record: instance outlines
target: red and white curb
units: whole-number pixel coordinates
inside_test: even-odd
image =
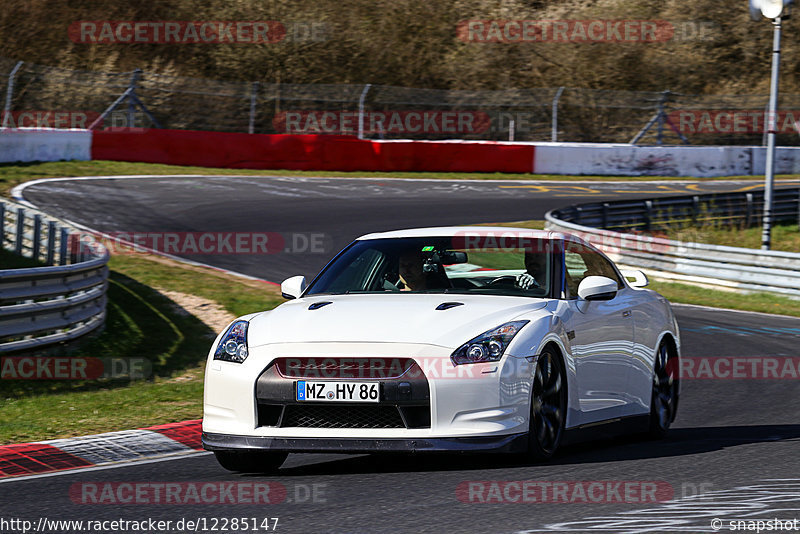
[[[87,436],[14,445],[0,446],[0,478],[32,475],[72,469],[100,466],[121,462],[152,459],[201,450],[201,420],[191,420],[134,430],[113,432]]]

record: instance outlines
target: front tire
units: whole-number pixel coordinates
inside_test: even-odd
[[[234,472],[267,474],[276,472],[286,459],[289,454],[284,452],[264,451],[215,451],[214,454],[219,464],[227,470]]]
[[[660,439],[665,436],[676,416],[679,394],[678,358],[667,342],[662,341],[656,353],[654,368],[653,382],[651,399],[650,422],[649,434],[652,438]]]
[[[567,399],[564,372],[559,357],[550,349],[545,349],[537,359],[532,387],[531,408],[529,424],[529,455],[531,459],[539,461],[550,459],[556,452],[563,436],[567,406]]]

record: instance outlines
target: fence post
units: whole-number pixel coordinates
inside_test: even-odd
[[[15,251],[17,255],[21,255],[23,248],[24,229],[25,215],[25,211],[22,207],[17,209],[16,229],[17,231],[15,243]]]
[[[662,91],[661,97],[658,102],[657,109],[658,122],[657,131],[657,145],[659,146],[663,145],[663,140],[664,126],[666,113],[665,108],[670,96],[670,90]]]
[[[553,100],[552,105],[551,139],[552,142],[557,142],[558,138],[558,105],[562,94],[565,88],[562,85],[557,91]]]
[[[255,126],[255,118],[257,102],[257,97],[259,85],[259,82],[253,82],[251,88],[250,103],[249,124],[248,133],[253,135]]]
[[[510,119],[509,124],[508,141],[513,142],[515,139],[515,119]]]
[[[129,87],[130,91],[128,95],[128,119],[127,124],[128,128],[133,128],[134,122],[135,121],[136,99],[135,93],[137,84],[142,72],[142,69],[136,68],[132,75]]]
[[[55,248],[56,228],[56,223],[53,221],[48,221],[47,231],[48,235],[47,244],[46,265],[52,266],[54,261]]]
[[[35,214],[33,219],[34,223],[33,232],[32,254],[31,258],[38,262],[40,254],[41,236],[42,219],[40,214]]]
[[[18,61],[9,75],[3,118],[2,123],[2,128],[6,129],[10,116],[10,112],[12,105],[12,100],[14,88],[15,77],[18,71],[24,63],[23,61]]]
[[[365,100],[368,93],[370,89],[372,84],[366,84],[360,96],[359,101],[358,131],[358,139],[364,139],[364,122]]]

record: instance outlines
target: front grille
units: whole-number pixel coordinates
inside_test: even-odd
[[[329,406],[325,405],[286,405],[280,426],[285,427],[325,428],[406,428],[402,418],[396,406],[377,405],[372,406],[354,405]]]

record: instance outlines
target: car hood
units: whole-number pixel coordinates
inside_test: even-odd
[[[277,343],[322,342],[359,342],[420,343],[456,348],[476,336],[495,327],[545,307],[548,300],[532,298],[476,295],[383,294],[379,295],[329,295],[303,298],[286,302],[275,309],[252,318],[248,330],[248,342],[251,347]],[[444,303],[460,303],[447,309],[437,310]],[[325,302],[330,303],[316,309],[310,309]]]

